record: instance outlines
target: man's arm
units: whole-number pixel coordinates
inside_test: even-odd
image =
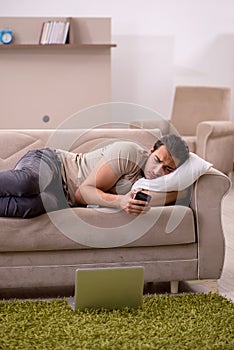
[[[117,182],[119,178],[114,172],[110,165],[106,161],[100,161],[87,178],[75,192],[75,200],[77,205],[91,204],[114,208],[122,209],[129,213],[135,215],[139,215],[140,213],[148,211],[149,207],[148,204],[144,207],[136,204],[144,204],[144,202],[139,200],[134,200],[132,197],[134,192],[130,192],[124,195],[120,195],[108,193],[108,192]]]

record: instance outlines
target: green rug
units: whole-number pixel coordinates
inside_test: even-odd
[[[217,294],[193,294],[173,296],[167,295],[156,296],[150,295],[144,297],[142,308],[136,309],[87,311],[83,312],[74,312],[66,300],[55,299],[50,301],[12,301],[0,302],[0,349],[31,349],[45,350],[70,349],[85,349],[90,350],[109,349],[133,350],[142,349],[168,349],[177,350],[184,349],[188,350],[221,349],[234,349],[234,303]]]

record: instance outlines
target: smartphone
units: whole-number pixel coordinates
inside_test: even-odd
[[[139,191],[138,191],[135,196],[134,199],[145,201],[147,201],[149,203],[151,199],[151,196],[143,192]],[[144,205],[142,204],[137,204],[142,206]]]

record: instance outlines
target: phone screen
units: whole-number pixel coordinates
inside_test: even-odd
[[[145,201],[147,201],[149,203],[151,199],[151,196],[143,192],[139,191],[138,191],[135,196],[134,199]]]

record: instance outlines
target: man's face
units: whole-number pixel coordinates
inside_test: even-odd
[[[154,179],[161,176],[168,174],[172,172],[176,169],[179,164],[179,159],[175,158],[173,158],[167,149],[166,146],[162,145],[158,149],[154,151],[152,150],[150,151],[151,153],[149,157],[146,162],[144,170],[145,178],[148,179]]]

